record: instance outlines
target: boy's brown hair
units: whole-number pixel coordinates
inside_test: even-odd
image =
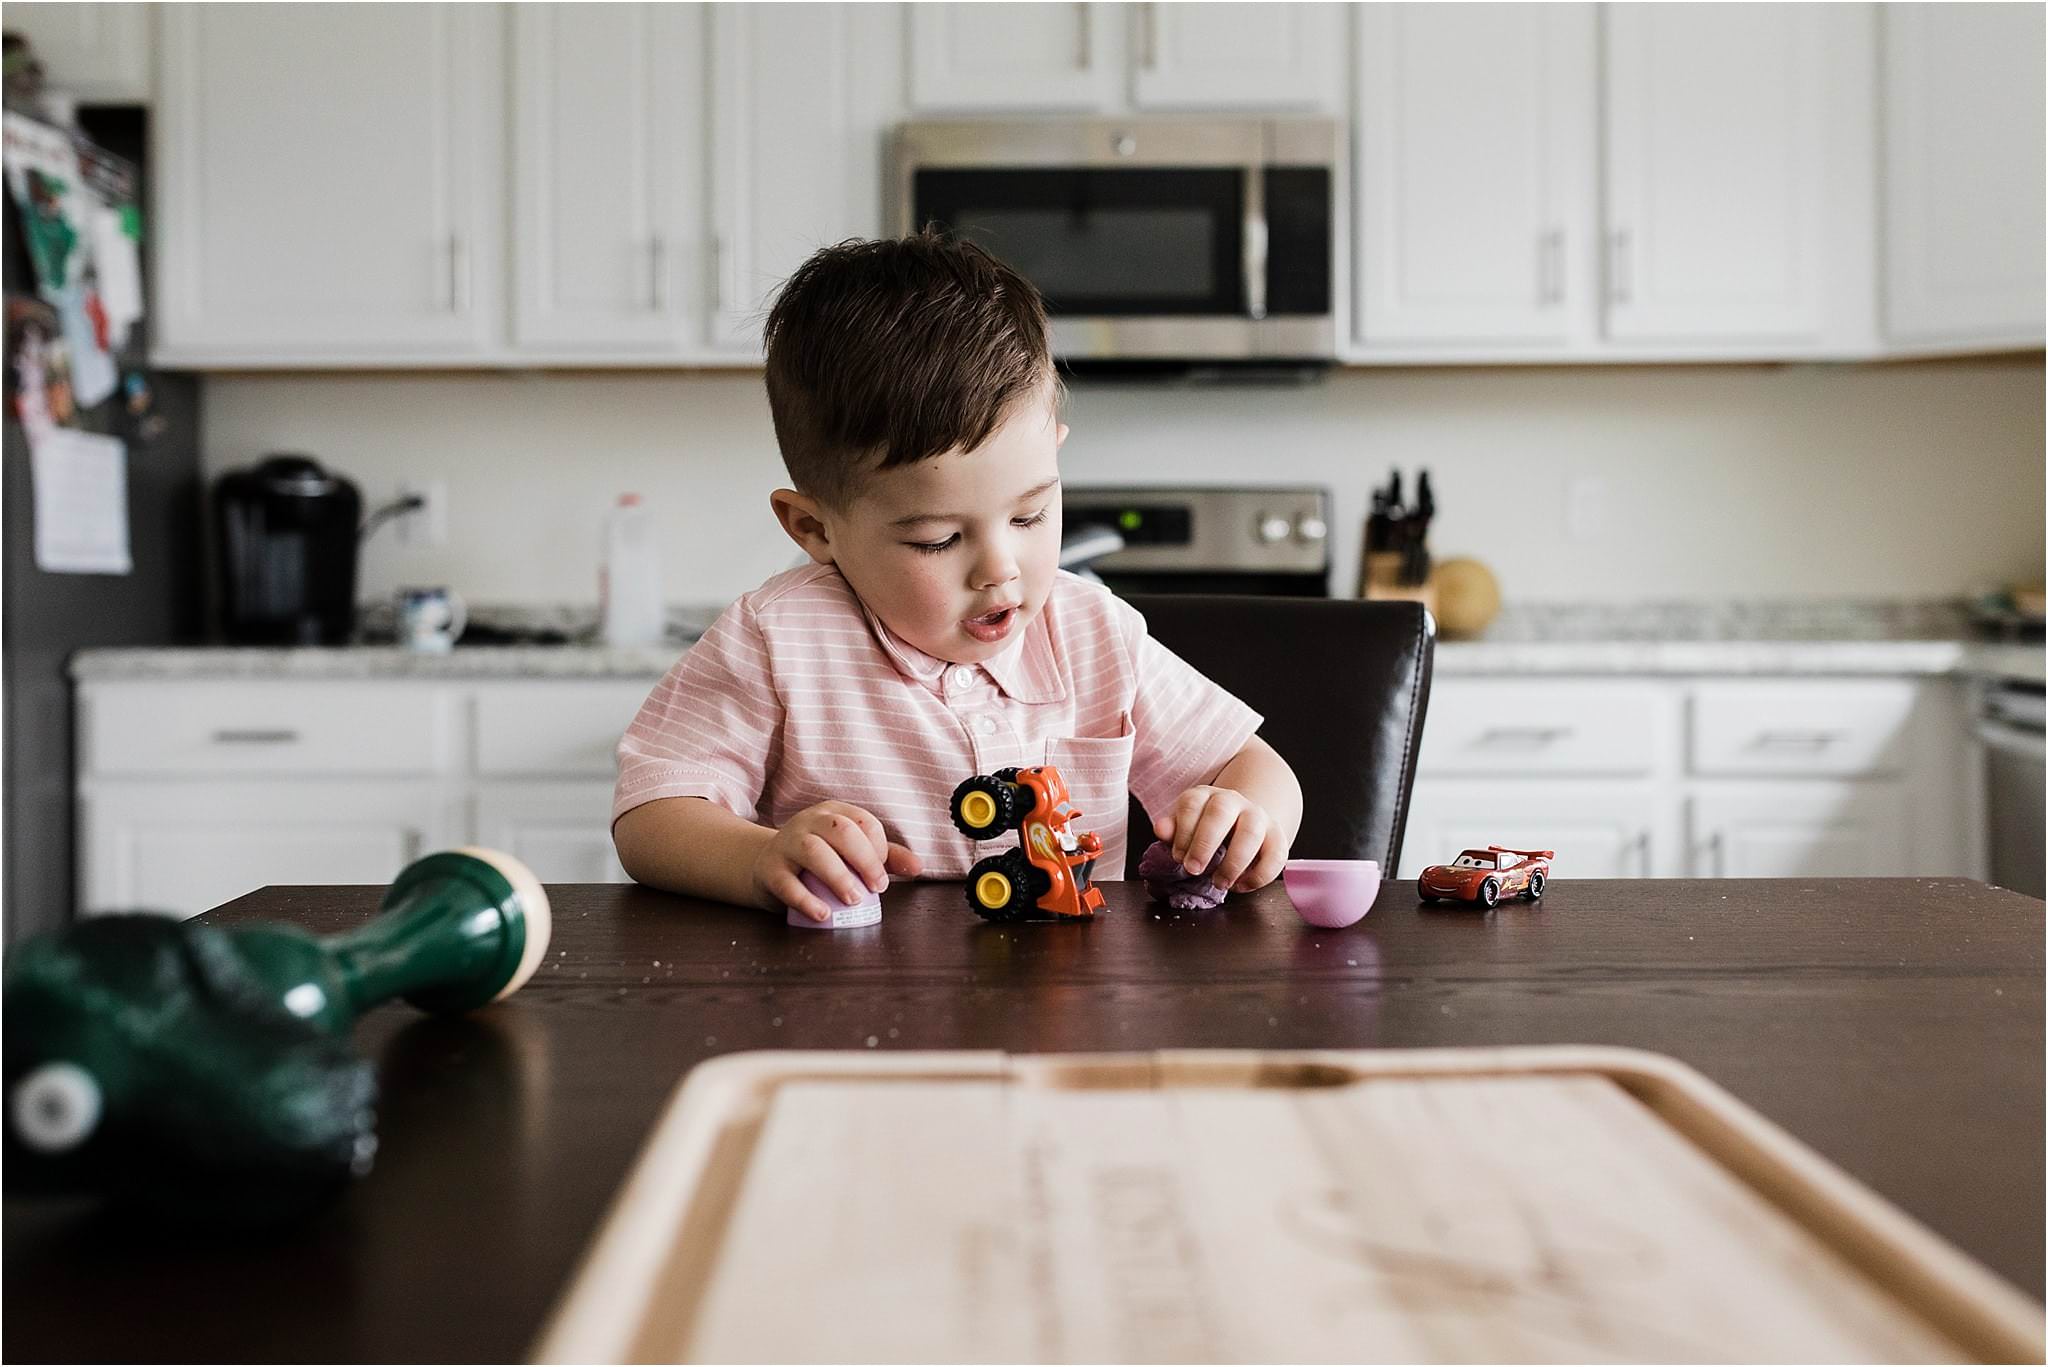
[[[791,479],[799,490],[832,505],[844,505],[862,468],[889,469],[983,443],[1019,400],[1055,385],[1044,300],[1028,281],[975,244],[926,231],[905,238],[874,241],[848,240],[815,252],[784,284],[766,321],[766,384],[776,437]]]

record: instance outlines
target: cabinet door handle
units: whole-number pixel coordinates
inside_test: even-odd
[[[1727,877],[1726,866],[1725,833],[1717,830],[1711,833],[1703,843],[1704,850],[1710,861],[1711,872],[1707,876],[1715,878]]]
[[[1540,240],[1540,290],[1541,302],[1546,305],[1555,305],[1563,303],[1564,291],[1563,230],[1554,228],[1544,233]]]
[[[1145,70],[1156,71],[1158,66],[1158,3],[1149,1],[1142,6],[1142,21],[1144,26],[1142,63]]]
[[[1573,735],[1574,727],[1530,727],[1492,727],[1480,735],[1479,745],[1546,745]]]
[[[724,285],[724,266],[725,250],[723,238],[715,234],[711,240],[712,294],[712,310],[714,317],[723,314],[725,307],[726,293]]]
[[[651,310],[658,313],[666,309],[667,295],[667,273],[665,243],[661,236],[656,235],[649,241],[649,297]]]
[[[459,234],[450,234],[447,245],[448,275],[448,308],[451,313],[460,314],[467,310],[469,298],[469,284],[468,255],[465,242]]]
[[[1091,6],[1084,0],[1077,0],[1074,6],[1077,22],[1077,69],[1086,72],[1092,65],[1092,41],[1090,12]]]
[[[1614,231],[1610,236],[1609,265],[1611,302],[1618,305],[1626,305],[1632,302],[1632,247],[1630,230],[1623,228]]]
[[[1637,876],[1646,878],[1650,876],[1651,864],[1651,831],[1647,827],[1642,829],[1630,843],[1636,852],[1638,859]]]
[[[224,729],[215,731],[211,737],[215,744],[253,744],[268,745],[297,743],[301,737],[296,729]]]
[[[1846,737],[1847,733],[1839,730],[1820,730],[1804,731],[1785,730],[1759,732],[1751,742],[1750,749],[1772,749],[1795,748],[1806,750],[1822,749]]]

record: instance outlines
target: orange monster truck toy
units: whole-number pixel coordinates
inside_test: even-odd
[[[1014,829],[1022,833],[1021,847],[979,860],[968,872],[966,891],[969,907],[992,923],[1044,919],[1091,918],[1104,905],[1101,893],[1091,886],[1090,875],[1103,846],[1095,832],[1072,833],[1068,825],[1082,813],[1073,808],[1065,785],[1056,767],[1006,769],[964,780],[951,795],[951,817],[957,828],[972,839],[985,840]]]

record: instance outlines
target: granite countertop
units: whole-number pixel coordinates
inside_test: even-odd
[[[1435,667],[1442,676],[1613,675],[1992,675],[2040,682],[2046,671],[2041,643],[1984,642],[1962,602],[1793,601],[1787,602],[1509,605],[1478,639],[1440,638]],[[335,679],[658,678],[716,616],[717,607],[698,605],[671,609],[668,641],[658,646],[614,650],[595,643],[587,612],[556,608],[477,608],[472,620],[502,635],[542,633],[555,644],[466,645],[439,656],[374,643],[332,648],[201,647],[89,649],[72,657],[74,679]]]

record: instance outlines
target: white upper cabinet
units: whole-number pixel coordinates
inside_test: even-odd
[[[1827,142],[1823,6],[1795,4],[1625,4],[1606,10],[1606,333],[1616,339],[1818,339],[1823,327],[1824,181]]]
[[[1112,22],[1122,7],[1104,3],[915,3],[908,5],[911,105],[919,111],[1032,110],[1094,111],[1108,109],[1117,99],[1123,53]]]
[[[151,57],[156,6],[140,3],[50,3],[27,0],[5,6],[6,29],[25,35],[44,69],[47,85],[92,103],[148,102],[152,93]]]
[[[911,104],[917,112],[1122,112],[1130,110],[1340,110],[1344,86],[1346,7],[1327,3],[1012,3],[917,3],[907,6],[911,60]]]
[[[502,11],[491,5],[165,5],[156,140],[158,363],[420,362],[471,357],[497,345],[502,332]]]
[[[1142,109],[1204,109],[1240,107],[1337,111],[1343,100],[1344,7],[1325,3],[1192,3],[1143,0],[1131,6],[1131,102]]]
[[[712,243],[710,257],[714,347],[739,356],[759,357],[764,316],[776,289],[816,248],[852,237],[876,237],[881,231],[882,155],[888,94],[901,74],[894,6],[822,4],[721,4],[712,6]]]
[[[1894,342],[2041,346],[2044,334],[2044,184],[2043,7],[2038,4],[1908,4],[1882,6],[1885,170],[1885,333]]]
[[[523,350],[630,353],[657,359],[703,347],[708,334],[708,206],[706,202],[706,7],[699,4],[550,4],[522,4],[512,10],[513,34],[513,342]]]
[[[1366,347],[1480,342],[1514,344],[1544,350],[1592,336],[1595,264],[1596,28],[1592,5],[1388,4],[1361,8],[1355,137],[1358,172],[1355,194],[1357,337]]]

